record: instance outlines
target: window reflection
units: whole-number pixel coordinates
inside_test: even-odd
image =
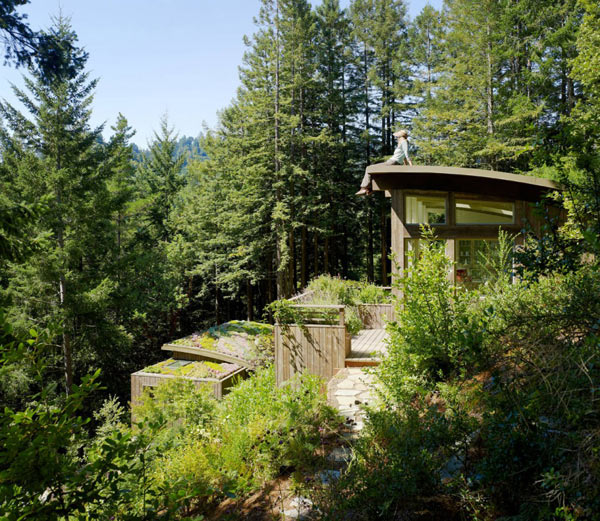
[[[409,224],[446,224],[446,197],[432,196],[411,195],[406,197],[405,201],[406,217],[405,223]]]
[[[510,202],[490,201],[461,198],[456,198],[455,202],[456,216],[456,224],[512,224],[514,221],[514,203]]]

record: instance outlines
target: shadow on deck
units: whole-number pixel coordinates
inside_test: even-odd
[[[354,367],[378,365],[381,359],[387,352],[387,346],[386,342],[388,335],[385,329],[363,329],[351,338],[351,347],[349,355],[346,357],[345,364],[346,367]]]

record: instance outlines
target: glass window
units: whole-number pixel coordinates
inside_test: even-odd
[[[404,260],[404,268],[409,269],[414,267],[418,261],[421,254],[422,241],[419,239],[405,239]],[[445,250],[446,244],[446,240],[442,239],[434,239],[433,244],[437,249],[441,250]]]
[[[457,240],[456,267],[456,282],[467,287],[476,287],[480,284],[486,281],[486,274],[483,265],[487,255],[493,254],[494,250],[498,248],[498,241],[494,239],[477,239],[473,240],[469,239],[465,240]]]
[[[512,224],[514,221],[514,202],[508,202],[490,201],[459,198],[457,197],[455,201],[456,209],[456,224]]]
[[[405,222],[408,224],[446,224],[446,198],[438,196],[429,196],[413,195],[411,196],[406,196],[405,203]]]

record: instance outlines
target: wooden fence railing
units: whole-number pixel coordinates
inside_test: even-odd
[[[340,369],[345,367],[345,361],[351,350],[351,338],[347,331],[345,323],[345,305],[329,305],[309,304],[313,292],[306,292],[293,298],[291,307],[299,312],[299,319],[297,323],[283,324],[275,323],[275,364],[277,385],[281,385],[295,374],[305,371],[322,377],[328,381]],[[394,319],[394,304],[360,304],[358,310],[364,329],[385,329],[385,323]]]
[[[395,313],[394,308],[394,304],[360,304],[358,307],[359,316],[363,324],[364,329],[381,329],[385,328],[385,323],[394,320]]]
[[[291,306],[300,312],[303,323],[287,324],[276,324],[274,333],[275,339],[275,363],[277,384],[280,385],[295,374],[305,371],[322,377],[327,380],[333,376],[337,370],[344,367],[346,357],[350,351],[350,338],[345,325],[345,306],[331,305],[305,305]]]

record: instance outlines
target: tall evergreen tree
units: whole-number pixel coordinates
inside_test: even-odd
[[[182,173],[185,158],[183,154],[176,155],[178,141],[173,129],[169,127],[166,115],[161,118],[159,132],[155,132],[154,139],[150,147],[148,157],[144,158],[140,166],[138,176],[138,186],[141,193],[147,200],[147,212],[150,228],[149,232],[152,237],[164,241],[168,239],[169,232],[167,226],[168,218],[176,203],[178,193],[185,183],[185,178]]]
[[[76,47],[77,37],[64,19],[58,19],[50,32],[52,38],[66,43],[60,47],[64,74],[49,78],[36,69],[25,81],[28,92],[14,88],[15,94],[30,113],[27,117],[5,102],[0,107],[0,112],[9,130],[2,133],[5,166],[12,172],[11,187],[12,196],[26,202],[45,201],[47,206],[35,226],[35,234],[44,241],[43,247],[27,263],[12,263],[11,279],[4,293],[10,300],[10,315],[17,324],[27,327],[33,323],[42,328],[58,323],[62,332],[60,339],[65,386],[68,393],[74,381],[74,353],[82,366],[103,355],[102,349],[108,345],[118,346],[127,343],[120,330],[105,316],[104,311],[110,302],[114,283],[105,267],[111,263],[113,232],[110,218],[113,202],[107,186],[112,170],[100,141],[101,128],[90,128],[92,93],[96,84],[83,69],[88,54]]]

